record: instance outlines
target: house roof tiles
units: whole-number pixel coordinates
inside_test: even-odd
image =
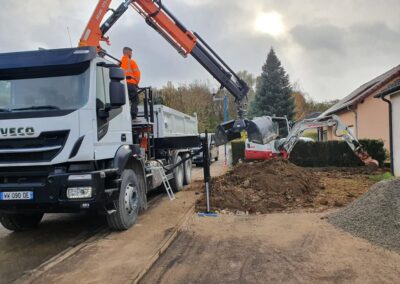
[[[356,104],[364,99],[370,95],[385,84],[391,80],[396,76],[400,75],[400,64],[381,75],[362,85],[355,90],[347,96],[342,99],[336,104],[321,114],[321,116],[326,116],[347,108]]]

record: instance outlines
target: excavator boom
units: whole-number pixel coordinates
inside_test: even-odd
[[[244,102],[247,97],[249,87],[221,58],[199,35],[188,30],[163,4],[161,0],[126,0],[117,7],[103,23],[103,19],[109,10],[111,0],[100,0],[80,41],[80,46],[96,46],[100,52],[102,50],[99,42],[109,40],[104,36],[126,11],[130,6],[136,11],[145,19],[146,23],[160,34],[184,57],[191,55],[221,84],[221,88],[227,89],[230,94],[234,96],[238,112],[238,119],[223,124],[218,128],[216,139],[218,144],[226,144],[229,140],[240,137],[240,132],[244,130],[248,131],[249,137],[257,137],[256,142],[263,143],[268,139],[265,137],[271,137],[271,133],[264,132],[269,128],[258,123],[266,121],[262,120],[249,121],[244,118],[245,113]]]
[[[313,129],[327,127],[334,127],[334,133],[337,137],[341,137],[349,146],[351,149],[366,165],[379,166],[379,164],[376,160],[372,159],[362,145],[352,133],[350,129],[341,121],[339,117],[335,115],[330,116],[322,117],[314,119],[306,119],[296,123],[289,133],[287,137],[278,141],[277,149],[284,152],[288,156],[291,152],[299,140],[303,132],[309,129]]]

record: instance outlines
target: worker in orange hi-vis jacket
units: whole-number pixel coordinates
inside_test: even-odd
[[[128,91],[129,97],[131,104],[131,110],[132,120],[136,120],[138,112],[139,97],[138,94],[139,84],[141,76],[141,73],[136,62],[132,58],[132,49],[128,47],[124,47],[123,52],[123,56],[121,60],[121,67],[125,70],[127,81]]]

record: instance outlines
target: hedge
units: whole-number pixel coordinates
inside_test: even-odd
[[[351,167],[362,166],[364,165],[352,151],[346,142],[340,141],[316,142],[305,142],[299,141],[293,150],[290,157],[290,161],[297,165],[307,167],[326,167],[330,166],[341,167]],[[370,155],[379,162],[380,166],[383,166],[387,156],[387,154],[385,150],[383,141],[379,140],[360,140],[360,144],[364,145]],[[232,160],[233,164],[237,163],[239,159],[244,160],[245,145],[245,141],[241,140],[236,140],[231,142],[232,148]]]
[[[325,167],[329,166],[342,167],[349,167],[364,166],[363,162],[354,154],[346,142],[342,141],[314,142],[312,143],[299,141],[290,155],[290,161],[297,165],[308,167]],[[383,141],[379,140],[360,140],[360,142],[371,156],[379,162],[380,166],[383,166],[387,156],[385,150]]]

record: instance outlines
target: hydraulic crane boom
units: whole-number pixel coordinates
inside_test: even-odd
[[[190,31],[164,6],[161,0],[125,0],[117,9],[113,10],[111,15],[103,22],[103,19],[109,10],[111,0],[100,0],[81,38],[79,46],[96,46],[100,52],[102,49],[100,45],[101,41],[109,43],[109,39],[105,35],[109,30],[130,7],[136,11],[145,19],[146,23],[154,29],[160,34],[183,56],[192,55],[221,85],[221,89],[226,88],[230,94],[234,96],[238,112],[238,119],[230,121],[221,125],[216,132],[217,144],[222,144],[226,143],[230,140],[240,137],[240,132],[244,130],[248,132],[249,139],[257,143],[266,143],[266,136],[271,137],[271,133],[265,133],[271,127],[258,124],[267,122],[273,124],[267,119],[263,119],[251,121],[244,119],[245,111],[244,106],[244,102],[247,97],[249,87],[198,34]]]
[[[111,0],[100,0],[90,21],[81,38],[80,46],[95,46],[100,48],[100,42],[109,40],[104,36],[108,31],[118,20],[130,6],[133,8],[145,19],[146,23],[163,36],[179,53],[185,57],[190,54],[221,84],[221,87],[225,88],[234,96],[236,101],[241,104],[246,97],[249,90],[247,85],[211,48],[199,35],[190,31],[162,4],[161,0],[127,0],[120,5],[105,22],[101,26],[101,23],[106,14],[111,3]],[[241,112],[239,116],[244,115]]]
[[[104,37],[104,33],[101,31],[100,26],[105,16],[109,10],[109,7],[112,1],[113,0],[100,0],[97,5],[80,39],[79,46],[94,46],[100,49],[100,41],[104,41],[108,42],[108,39]]]

